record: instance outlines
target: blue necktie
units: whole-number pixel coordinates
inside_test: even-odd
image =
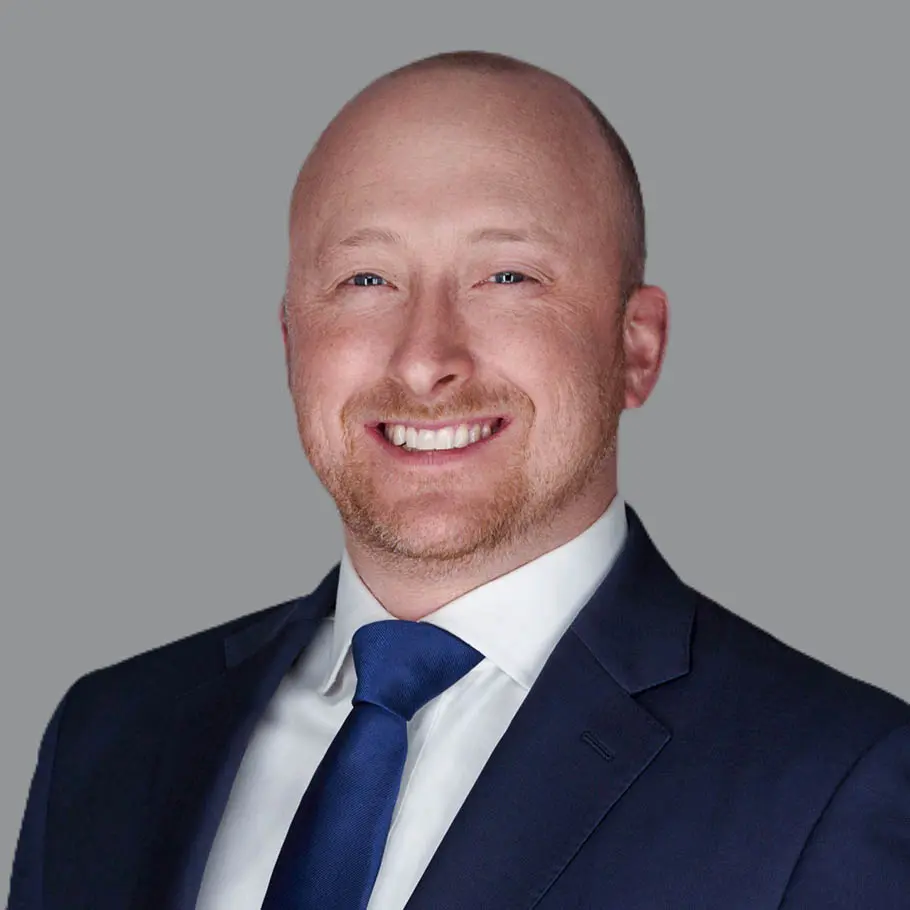
[[[357,679],[352,709],[318,767],[295,814],[274,869],[261,910],[365,910],[377,876],[401,782],[407,751],[407,723],[419,708],[451,686],[481,660],[484,656],[453,634],[431,624],[406,620],[383,620],[360,627],[353,636],[352,647]]]

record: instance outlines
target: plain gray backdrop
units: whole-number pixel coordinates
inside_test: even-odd
[[[847,672],[908,698],[907,522],[908,160],[907,4],[752,3],[395,3],[61,2],[19,1],[0,4],[0,649],[3,750],[0,868],[8,870],[41,732],[62,693],[79,674],[311,589],[340,554],[339,520],[301,453],[286,385],[277,311],[284,278],[286,204],[298,165],[331,115],[368,80],[397,65],[442,50],[473,48],[511,53],[564,75],[593,97],[626,139],[640,172],[649,221],[649,280],[666,288],[671,302],[670,344],[662,376],[650,402],[621,419],[620,489],[683,579],[785,641]]]

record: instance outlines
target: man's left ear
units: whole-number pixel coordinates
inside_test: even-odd
[[[626,304],[623,322],[622,336],[625,358],[625,408],[630,409],[640,407],[650,395],[658,379],[663,362],[668,341],[669,321],[669,308],[667,296],[661,288],[653,285],[643,285],[632,294]]]

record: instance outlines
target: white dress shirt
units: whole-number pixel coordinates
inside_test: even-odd
[[[449,630],[482,653],[485,657],[455,684],[417,711],[408,725],[408,753],[387,843],[367,910],[402,910],[466,797],[561,636],[607,574],[626,538],[627,526],[624,504],[617,494],[604,515],[570,542],[444,605],[421,620]],[[356,678],[350,646],[354,631],[370,622],[393,619],[362,583],[345,551],[341,561],[335,615],[325,618],[308,648],[284,678],[250,739],[207,862],[196,910],[250,910],[261,907],[270,876],[295,811],[319,763],[352,708]]]

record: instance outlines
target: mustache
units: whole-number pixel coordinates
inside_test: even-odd
[[[462,420],[485,418],[499,414],[528,410],[530,402],[523,396],[501,390],[490,392],[478,389],[463,389],[432,404],[416,402],[400,387],[394,386],[353,397],[342,409],[341,417],[343,423],[368,421],[403,422]]]

